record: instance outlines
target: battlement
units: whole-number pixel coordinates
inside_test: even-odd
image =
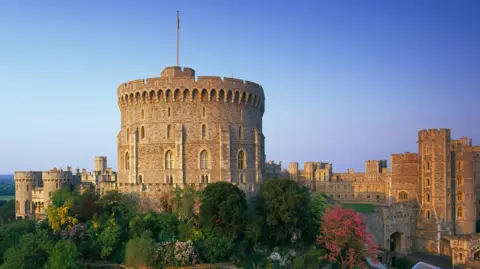
[[[392,154],[390,155],[391,163],[392,165],[400,163],[407,163],[418,162],[419,160],[418,154],[416,153],[404,152],[406,153],[396,154]]]
[[[46,171],[42,172],[42,177],[44,181],[54,180],[58,180],[71,179],[73,175],[71,171],[65,171],[61,169],[58,169],[54,168],[49,171]]]
[[[14,172],[14,181],[30,181],[43,178],[42,177],[42,172],[34,171],[18,171]]]
[[[457,140],[452,140],[452,144],[455,146],[460,145],[469,147],[470,146],[471,148],[472,144],[472,139],[467,137],[463,137]]]
[[[126,105],[150,102],[158,102],[162,101],[166,102],[187,101],[215,101],[229,103],[249,104],[262,109],[264,108],[264,94],[262,86],[254,82],[233,78],[213,76],[199,76],[195,78],[195,71],[190,68],[184,68],[183,70],[179,67],[167,67],[162,73],[162,77],[142,79],[135,80],[120,84],[117,90],[119,98],[119,105]],[[206,98],[204,98],[203,92],[206,92]],[[201,92],[202,96],[198,96]]]
[[[418,137],[419,141],[425,139],[439,138],[446,139],[450,139],[451,134],[451,130],[446,128],[441,128],[443,129],[430,129],[420,130],[418,133]]]

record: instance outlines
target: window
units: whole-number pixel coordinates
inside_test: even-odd
[[[206,139],[207,134],[206,125],[204,124],[203,123],[201,131],[202,135],[202,139]]]
[[[404,191],[400,191],[399,194],[399,201],[404,201],[408,200],[408,193]]]
[[[430,212],[428,209],[426,213],[427,213],[427,219],[430,219]]]
[[[26,200],[25,203],[25,213],[30,213],[31,207],[29,200]]]
[[[126,152],[125,157],[125,166],[124,166],[126,170],[129,170],[130,168],[130,164],[129,166],[130,162],[130,157],[128,152]]]
[[[144,111],[142,108],[141,113],[141,119],[144,119]]]
[[[167,139],[170,139],[171,137],[171,125],[168,125],[167,128]]]
[[[169,107],[168,106],[167,117],[170,117],[171,115],[171,108]]]
[[[201,175],[201,183],[208,183],[209,181],[209,176],[207,175]]]
[[[243,127],[241,126],[239,126],[239,139],[242,140],[243,140]]]
[[[430,164],[428,161],[426,164],[426,170],[430,170]]]
[[[168,184],[173,184],[173,176],[171,175],[166,175],[165,178],[165,183]]]
[[[240,150],[238,153],[238,159],[237,157],[238,165],[237,163],[238,169],[245,169],[245,154],[243,150]]]
[[[426,178],[426,186],[430,186],[430,178]]]
[[[463,177],[462,176],[458,176],[457,181],[457,185],[460,185],[458,186],[463,185],[464,181],[463,182]]]
[[[206,109],[204,106],[202,110],[203,111],[202,114],[204,118],[206,115]]]
[[[58,183],[56,183],[56,189],[58,189]]]
[[[241,183],[245,183],[245,176],[242,172],[239,177],[240,177],[240,181]]]
[[[26,185],[26,191],[29,191],[29,185]]]
[[[139,183],[143,183],[143,176],[141,175],[139,175]]]
[[[141,135],[140,133],[141,139],[143,139],[145,138],[145,129],[143,125],[141,128],[141,133],[140,131]]]
[[[463,261],[463,254],[461,253],[459,253],[459,260],[462,261]]]
[[[462,191],[458,191],[457,194],[457,201],[463,201],[463,196],[464,198],[463,193]]]
[[[129,128],[127,128],[126,133],[127,131],[126,136],[127,143],[129,143]]]
[[[168,150],[165,155],[165,168],[168,169],[173,169],[174,163],[173,165],[174,160],[173,158],[173,154],[171,150]]]
[[[430,196],[427,192],[426,197],[426,201],[429,202],[430,202]]]
[[[200,169],[208,169],[208,154],[207,150],[202,150],[200,154]]]
[[[458,207],[457,210],[457,217],[463,217],[463,208],[462,207]]]

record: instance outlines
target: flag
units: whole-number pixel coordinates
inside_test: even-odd
[[[179,11],[177,11],[177,27],[179,30],[180,26],[180,22]]]

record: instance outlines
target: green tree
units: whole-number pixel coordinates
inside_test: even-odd
[[[312,202],[311,209],[313,217],[313,218],[318,226],[319,229],[324,214],[326,210],[326,209],[331,208],[327,200],[322,194],[316,193]]]
[[[223,182],[216,182],[218,183],[209,184],[205,189],[202,196],[199,217],[201,227],[214,230],[220,235],[237,236],[242,234],[245,226],[247,213],[247,204],[244,193],[237,187],[229,183]]]
[[[102,212],[102,207],[99,202],[99,198],[97,194],[86,192],[76,198],[76,200],[72,207],[72,213],[77,216],[78,220],[81,222],[85,222],[92,219],[94,215],[100,215]]]
[[[62,188],[52,193],[51,200],[51,204],[56,208],[58,208],[65,204],[68,201],[70,201],[72,205],[75,199],[77,199],[77,196],[66,188]]]
[[[48,223],[50,227],[53,231],[58,231],[64,229],[69,229],[80,222],[78,220],[73,214],[71,209],[72,209],[74,201],[67,198],[67,200],[57,207],[53,204],[48,207],[46,211],[47,211],[47,216]]]
[[[119,243],[121,242],[119,237],[120,233],[120,228],[116,222],[114,214],[111,215],[111,216],[102,227],[102,230],[97,239],[99,245],[101,249],[101,258],[108,259]]]
[[[28,233],[22,236],[20,240],[19,244],[11,247],[5,252],[4,261],[3,265],[0,268],[3,269],[9,269],[13,268],[20,269],[33,269],[42,268],[47,261],[48,257],[48,252],[50,251],[52,244],[46,232],[44,231],[37,233]]]
[[[5,224],[15,220],[15,200],[12,199],[3,204],[0,208],[0,220],[1,224]]]
[[[99,203],[102,207],[103,211],[104,212],[109,215],[113,213],[116,217],[117,221],[120,226],[127,226],[129,222],[137,213],[137,200],[133,196],[126,194],[119,193],[118,191],[111,191],[106,194],[99,199]]]
[[[308,188],[302,186],[291,180],[282,179],[263,182],[260,189],[257,205],[258,213],[262,218],[262,242],[267,245],[276,246],[290,244],[300,239],[305,242],[313,242],[315,236],[317,231],[317,227],[313,218],[311,208],[311,196]]]
[[[182,218],[188,219],[193,217],[195,214],[196,205],[198,202],[198,198],[199,198],[198,194],[194,189],[190,187],[183,188],[185,189],[175,188],[174,193],[173,210]]]
[[[152,238],[152,233],[146,230],[141,237],[136,237],[128,241],[126,248],[126,258],[125,263],[128,267],[139,268],[147,268],[153,266],[155,254],[156,249],[155,242]]]
[[[80,255],[75,244],[69,240],[61,240],[56,243],[53,249],[49,258],[48,257],[48,262],[45,267],[47,269],[73,269],[82,268],[82,267],[79,261]]]
[[[28,220],[19,220],[3,226],[0,229],[0,259],[2,259],[7,249],[11,247],[19,244],[22,235],[35,232],[35,222]]]
[[[175,214],[167,213],[163,213],[159,214],[155,212],[151,211],[145,214],[141,215],[137,215],[130,221],[129,226],[131,232],[133,237],[140,237],[147,230],[151,232],[153,237],[157,239],[161,242],[169,241],[174,239],[177,229],[177,225],[178,221]]]

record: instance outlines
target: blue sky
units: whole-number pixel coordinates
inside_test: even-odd
[[[0,173],[11,173],[15,170],[42,170],[69,165],[92,170],[94,155],[106,155],[112,167],[116,169],[116,136],[120,127],[120,114],[117,106],[116,87],[127,80],[158,76],[165,66],[175,65],[176,10],[181,11],[180,65],[195,68],[197,75],[232,76],[258,82],[264,87],[267,102],[264,123],[267,159],[282,160],[285,168],[290,161],[332,161],[335,172],[350,168],[362,170],[365,159],[389,159],[389,154],[416,150],[417,130],[428,128],[451,128],[454,137],[469,136],[480,145],[480,1],[451,1],[234,1],[8,1],[0,1],[0,81],[2,97],[0,107]]]

